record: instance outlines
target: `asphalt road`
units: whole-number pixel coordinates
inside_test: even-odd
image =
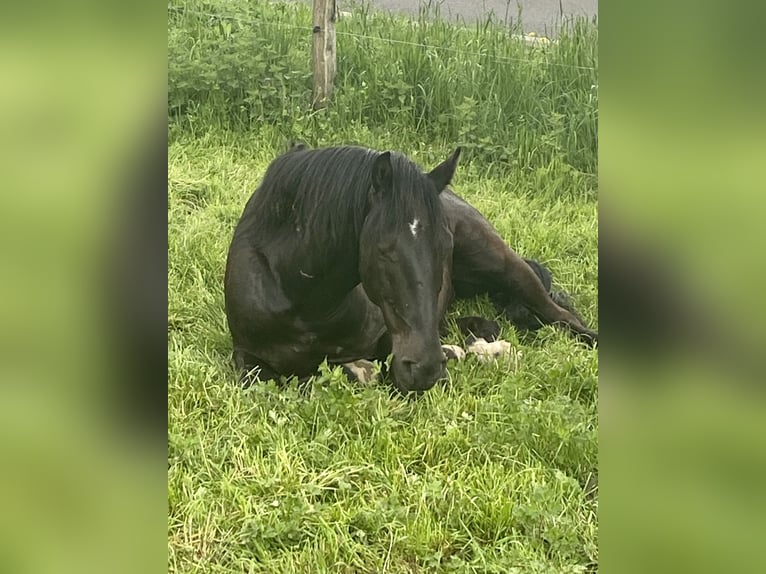
[[[439,4],[442,17],[451,19],[457,16],[467,21],[479,19],[491,12],[502,21],[507,15],[515,21],[518,13],[518,7],[521,7],[521,20],[524,33],[534,32],[539,35],[554,36],[557,23],[561,21],[561,16],[595,16],[598,11],[598,0],[432,0],[434,4]],[[420,2],[416,0],[371,0],[372,5],[379,9],[388,10],[408,14],[417,14]],[[343,0],[338,0],[339,10],[346,10]]]

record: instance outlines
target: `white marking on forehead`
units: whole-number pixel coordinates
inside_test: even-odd
[[[416,238],[419,222],[419,221],[416,217],[409,225],[410,230],[414,238],[415,236]]]

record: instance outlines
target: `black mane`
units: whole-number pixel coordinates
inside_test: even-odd
[[[263,246],[279,237],[296,236],[315,247],[329,252],[340,247],[355,248],[367,213],[372,180],[372,165],[381,152],[354,146],[344,146],[319,149],[294,148],[273,161],[267,170],[260,186],[247,205],[243,216],[251,222],[241,226],[257,244]],[[431,221],[435,221],[442,213],[435,186],[429,185],[421,168],[401,153],[392,152],[393,192],[384,201],[387,206],[376,223],[389,230],[410,221],[418,206],[424,206]]]

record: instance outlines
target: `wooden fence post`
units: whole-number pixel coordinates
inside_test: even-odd
[[[312,52],[313,70],[313,106],[316,110],[327,105],[331,96],[336,69],[336,39],[335,24],[337,11],[336,10],[336,0],[313,0],[313,48]]]

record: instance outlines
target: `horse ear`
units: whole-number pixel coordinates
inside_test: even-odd
[[[393,188],[393,172],[391,162],[390,152],[387,151],[380,154],[375,160],[372,167],[372,182],[374,190],[381,193],[387,193]]]
[[[457,166],[458,160],[462,149],[458,146],[451,156],[432,170],[428,175],[435,184],[439,193],[445,189],[450,184]]]

